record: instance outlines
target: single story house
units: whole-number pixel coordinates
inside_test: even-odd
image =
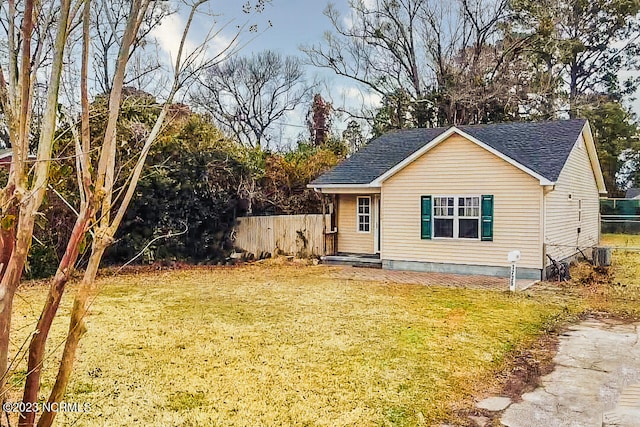
[[[507,256],[510,251],[520,250],[521,258],[517,265],[519,278],[541,279],[546,277],[549,264],[547,254],[557,260],[569,259],[582,250],[586,255],[600,241],[599,199],[606,191],[589,123],[585,120],[526,122],[402,130],[391,132],[373,140],[361,150],[308,185],[331,198],[337,261],[343,256],[372,260],[389,269],[509,276],[510,266]]]
[[[6,149],[0,149],[0,165],[3,165],[8,167],[11,163],[12,159],[12,149],[8,149],[4,148]]]
[[[0,167],[6,167],[7,169],[10,168],[12,160],[13,153],[11,148],[1,148],[0,151]],[[28,154],[28,159],[30,160],[34,160],[38,157],[37,156],[33,154]]]

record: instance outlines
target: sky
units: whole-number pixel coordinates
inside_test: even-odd
[[[328,2],[324,0],[272,0],[262,13],[250,16],[242,12],[242,4],[247,1],[225,0],[212,2],[212,13],[217,14],[215,18],[209,16],[200,18],[195,21],[190,39],[194,47],[203,37],[213,21],[218,23],[216,28],[225,23],[229,24],[222,35],[216,38],[217,43],[210,47],[210,52],[215,52],[227,44],[229,38],[237,26],[249,21],[258,25],[258,35],[245,33],[241,37],[241,43],[248,42],[239,53],[245,55],[269,49],[279,52],[284,55],[294,55],[304,58],[304,53],[300,51],[300,46],[320,43],[325,32],[332,29],[329,19],[323,14]],[[307,69],[307,80],[321,82],[316,91],[338,108],[356,109],[364,105],[376,105],[380,99],[374,94],[368,93],[351,80],[309,65]],[[297,111],[281,120],[276,138],[282,140],[280,147],[293,145],[299,134],[306,134],[305,117],[309,105],[304,105]],[[162,49],[166,52],[176,52],[184,24],[184,19],[179,15],[174,15],[168,20],[154,33]],[[349,11],[348,0],[332,0],[333,5],[346,17]],[[346,126],[347,116],[334,119],[335,130],[340,133]],[[640,116],[640,93],[636,93],[636,99],[631,106],[633,111]],[[366,4],[375,0],[365,0]]]
[[[294,55],[304,59],[304,53],[300,51],[300,46],[320,43],[324,33],[332,28],[329,20],[323,13],[328,3],[323,0],[273,0],[262,13],[249,16],[242,12],[242,2],[227,1],[223,2],[213,2],[213,13],[220,15],[216,17],[201,17],[194,22],[190,46],[195,46],[203,39],[214,18],[218,27],[228,24],[222,37],[217,37],[217,42],[209,48],[209,53],[215,53],[228,43],[237,26],[249,21],[258,25],[258,33],[242,33],[241,43],[247,43],[238,54],[247,55],[269,49],[285,55]],[[309,65],[306,69],[306,81],[319,83],[316,91],[336,107],[360,107],[363,102],[377,102],[378,98],[374,94],[365,93],[351,80]],[[296,142],[300,133],[306,135],[305,116],[309,105],[303,105],[295,112],[288,115],[278,123],[275,139],[283,139],[279,146],[289,146]],[[176,53],[184,25],[184,13],[167,19],[153,34],[164,52]],[[335,131],[340,132],[346,127],[347,116],[334,120]],[[348,0],[335,0],[331,2],[342,12],[348,12]]]

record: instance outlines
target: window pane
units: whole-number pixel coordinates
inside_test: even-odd
[[[447,215],[448,209],[446,208],[450,207],[453,208],[455,199],[450,197],[435,197],[434,200],[434,213],[439,212],[443,215]],[[439,210],[435,210],[435,208],[440,208]],[[453,215],[453,213],[450,214]]]
[[[476,219],[459,219],[459,238],[478,238],[479,221]]]
[[[363,232],[370,232],[370,198],[359,197],[357,202],[358,206],[357,210],[358,212],[358,231]]]
[[[370,229],[370,217],[367,215],[359,215],[359,219],[358,228],[359,231],[368,232]]]
[[[448,237],[453,238],[453,219],[442,219],[434,218],[434,237]]]
[[[454,217],[454,203],[455,199],[450,197],[435,197],[434,200],[434,216],[449,217]]]
[[[458,216],[463,217],[479,217],[480,212],[479,207],[479,197],[467,197],[463,198],[458,198]]]

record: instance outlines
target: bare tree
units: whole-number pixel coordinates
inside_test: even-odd
[[[20,11],[14,1],[9,1],[4,12],[3,20],[8,49],[7,62],[0,65],[0,103],[7,119],[13,153],[8,182],[0,195],[0,204],[3,226],[0,232],[0,352],[0,389],[3,400],[6,395],[12,308],[13,299],[23,271],[32,237],[35,217],[44,198],[49,176],[49,168],[56,125],[56,116],[65,45],[71,20],[71,0],[63,0],[55,7],[45,8],[43,3],[25,0]],[[29,148],[32,132],[31,114],[34,103],[34,93],[45,49],[49,60],[46,100],[38,133],[37,158],[35,164],[31,164],[28,159]],[[58,23],[53,38],[38,25],[55,19]]]
[[[333,6],[326,7],[325,14],[331,21],[334,31],[326,34],[323,43],[302,48],[311,64],[334,71],[338,75],[348,77],[365,88],[381,95],[385,112],[369,119],[375,121],[387,116],[390,127],[441,125],[447,123],[480,121],[482,114],[470,113],[459,114],[459,110],[468,108],[457,96],[465,96],[470,86],[466,82],[480,82],[482,86],[493,88],[477,100],[475,104],[481,105],[498,93],[493,89],[494,81],[506,75],[503,70],[519,50],[510,44],[523,41],[505,38],[505,24],[510,12],[507,0],[456,0],[449,2],[434,0],[377,0],[373,2],[350,0],[351,15],[341,16]]]
[[[271,137],[269,133],[275,122],[304,102],[310,97],[313,88],[304,81],[304,72],[300,59],[291,56],[285,57],[273,51],[264,51],[247,57],[233,57],[220,64],[210,67],[200,80],[200,87],[193,96],[193,101],[207,111],[223,129],[233,134],[243,145],[254,148],[267,147]]]
[[[130,2],[125,0],[97,0],[94,5],[91,15],[92,22],[90,27],[93,58],[93,69],[95,73],[95,83],[101,93],[109,93],[112,85],[112,78],[120,44],[130,12]],[[150,36],[151,31],[159,25],[163,19],[173,13],[168,2],[152,2],[140,25],[140,28],[129,53],[128,65],[125,77],[125,85],[130,85],[134,82],[143,80],[145,76],[159,70],[161,66],[157,57],[145,47],[153,41]]]
[[[8,184],[0,194],[1,223],[0,234],[0,387],[0,397],[6,400],[12,303],[23,270],[33,234],[34,222],[49,183],[49,166],[52,160],[55,133],[60,111],[58,96],[64,69],[65,50],[75,31],[80,31],[82,50],[79,60],[81,66],[79,83],[81,112],[78,131],[74,118],[66,117],[72,124],[69,128],[74,135],[80,205],[77,210],[78,216],[64,255],[50,285],[48,295],[29,346],[28,366],[23,401],[33,404],[38,401],[38,393],[48,334],[86,233],[90,231],[93,235],[89,260],[73,305],[71,320],[57,377],[48,401],[59,402],[63,396],[70,377],[79,340],[85,330],[84,319],[95,291],[95,278],[104,251],[111,243],[134,193],[148,153],[172,110],[173,98],[180,89],[194,80],[200,71],[215,64],[233,50],[239,36],[248,26],[248,22],[240,26],[228,45],[214,56],[207,55],[207,45],[220,34],[221,28],[212,28],[200,45],[190,50],[185,47],[188,33],[196,12],[209,0],[196,0],[186,5],[188,17],[173,68],[170,88],[153,128],[145,136],[144,145],[134,160],[135,165],[122,190],[115,188],[117,144],[117,125],[128,64],[149,13],[153,11],[154,0],[131,0],[118,42],[118,53],[109,82],[109,98],[106,130],[97,138],[93,139],[89,123],[89,78],[92,29],[91,13],[98,0],[65,0],[46,2],[24,1],[19,9],[14,1],[10,0],[3,9],[8,54],[6,63],[0,62],[0,104],[7,120],[13,154]],[[38,76],[46,76],[47,81],[44,108],[37,132],[32,131],[31,111],[38,94],[35,90]],[[29,144],[32,134],[38,134],[37,157],[34,164],[28,160]],[[26,411],[21,414],[19,426],[32,426],[35,422],[35,412]],[[55,412],[44,411],[38,421],[38,426],[49,426],[54,422]],[[264,0],[244,5],[246,13],[262,10]],[[91,153],[97,153],[97,163],[92,162]]]
[[[361,0],[350,0],[351,15],[344,18],[331,3],[324,12],[331,22],[335,32],[325,34],[324,43],[302,48],[311,64],[323,68],[327,68],[338,74],[352,79],[383,96],[399,88],[405,88],[415,99],[423,96],[425,79],[429,77],[426,72],[421,35],[425,30],[421,14],[427,0],[376,0],[372,6]]]

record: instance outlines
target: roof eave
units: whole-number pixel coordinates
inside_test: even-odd
[[[594,140],[590,125],[588,120],[586,120],[581,133],[589,158],[594,174],[599,194],[607,194],[606,186],[600,165]]]
[[[380,192],[380,186],[372,183],[360,184],[330,184],[308,184],[306,188],[311,188],[318,192],[325,193],[338,193],[369,192],[367,193],[376,192]]]

